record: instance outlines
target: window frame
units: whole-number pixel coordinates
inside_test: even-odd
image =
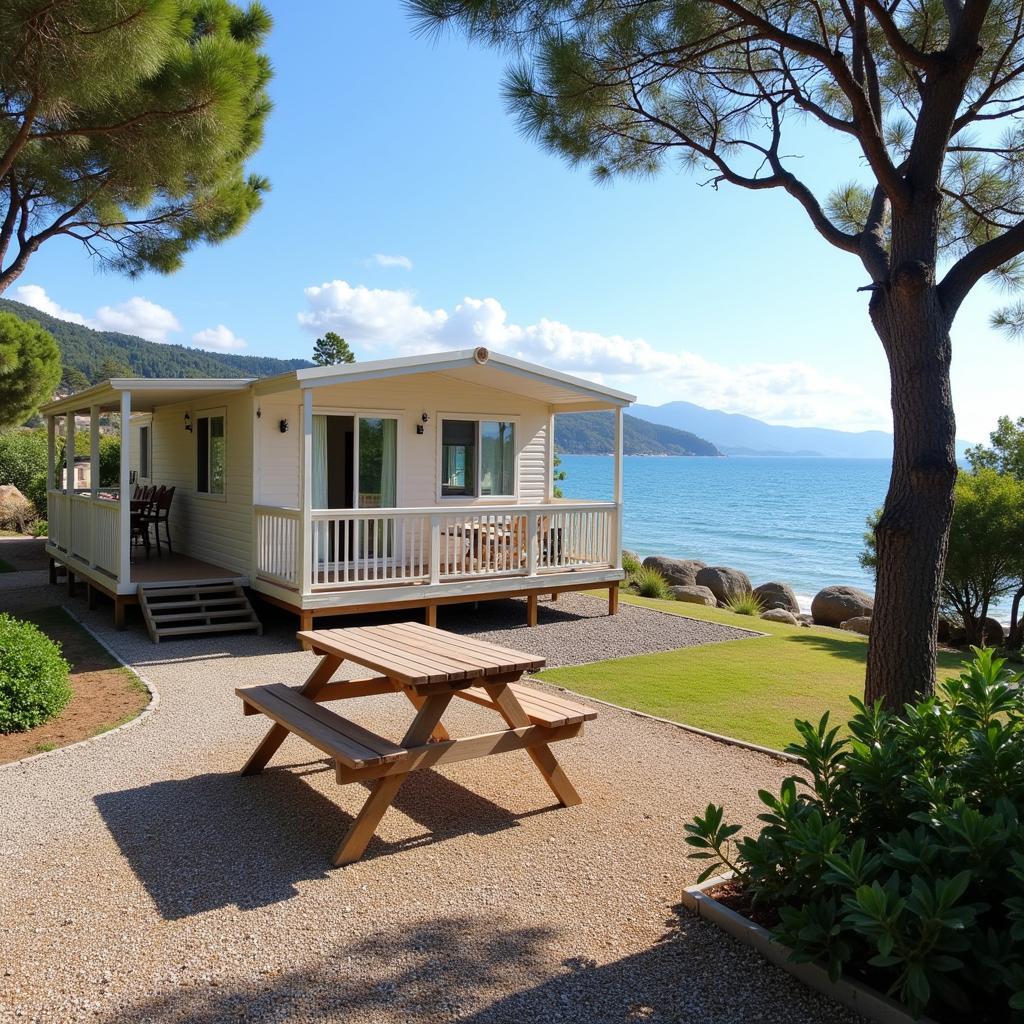
[[[137,423],[138,429],[138,481],[146,480],[148,484],[152,481],[154,420],[152,415],[147,415]],[[142,471],[143,456],[145,458],[148,474],[144,475]],[[146,431],[146,444],[142,443],[143,431]]]
[[[446,412],[438,411],[437,416],[435,468],[436,472],[436,500],[443,505],[474,504],[497,505],[518,504],[520,487],[519,473],[520,469],[520,418],[519,414]],[[475,493],[462,495],[443,495],[443,434],[445,421],[466,421],[475,423]],[[495,423],[507,422],[513,424],[513,492],[506,495],[480,495],[482,450],[480,426],[482,422]]]
[[[206,500],[227,501],[228,446],[227,409],[222,406],[195,411],[193,418],[193,430],[195,439],[194,452],[194,470],[193,479],[195,496]],[[224,472],[223,491],[215,492],[200,489],[200,466],[199,449],[200,433],[199,424],[201,420],[212,420],[220,417],[223,421],[224,459]],[[207,488],[209,488],[210,472],[210,447],[211,433],[208,425],[207,430],[207,451],[206,455],[207,477]]]

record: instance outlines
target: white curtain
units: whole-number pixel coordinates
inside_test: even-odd
[[[328,507],[328,463],[327,440],[327,417],[323,415],[313,415],[312,482],[311,507],[315,509],[324,509]]]

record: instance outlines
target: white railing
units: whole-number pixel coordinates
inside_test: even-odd
[[[530,506],[475,506],[407,509],[317,510],[311,512],[308,591],[421,583],[435,584],[489,577],[533,576],[592,568],[614,568],[619,562],[615,548],[617,507],[614,503],[560,503]],[[302,587],[302,515],[299,510],[256,506],[255,563],[257,576],[296,589]]]
[[[254,561],[257,575],[292,587],[297,586],[300,578],[301,554],[301,513],[296,509],[290,509],[255,506]]]
[[[120,549],[120,505],[118,501],[85,493],[67,494],[61,491],[52,490],[47,493],[48,527],[48,538],[51,545],[91,566],[102,569],[115,577],[119,576]]]

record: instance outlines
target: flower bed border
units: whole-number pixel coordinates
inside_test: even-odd
[[[916,1018],[900,1003],[855,979],[844,977],[833,983],[824,968],[815,963],[795,963],[789,960],[790,948],[771,939],[768,930],[750,920],[707,894],[707,890],[732,879],[731,872],[708,878],[705,882],[684,888],[681,901],[691,911],[718,927],[738,941],[753,948],[767,961],[781,968],[805,984],[877,1024],[937,1024],[929,1017]]]

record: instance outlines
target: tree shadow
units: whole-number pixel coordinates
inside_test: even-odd
[[[793,643],[847,660],[866,664],[867,652],[866,637],[863,643],[851,636],[849,640],[807,630],[800,633],[777,638]]]
[[[839,1024],[858,1019],[800,985],[712,926],[676,907],[661,937],[640,951],[603,964],[590,957],[560,957],[552,948],[566,930],[523,925],[500,913],[477,916],[440,916],[412,922],[348,942],[324,942],[321,960],[314,966],[234,986],[179,988],[118,1011],[118,1024],[215,1024],[232,1019],[256,1024],[286,1019],[369,1020],[383,1024],[457,1019],[464,1024],[520,1024],[537,1021],[558,1021],[564,1024],[618,1024],[712,1020],[722,1024],[748,1024],[752,1021],[830,1019]]]
[[[354,817],[303,781],[305,775],[334,771],[331,764],[319,761],[269,769],[256,777],[242,777],[234,773],[211,773],[95,796],[94,801],[111,834],[165,920],[179,919],[230,906],[250,910],[291,899],[301,881],[326,878],[332,873],[331,858]],[[420,825],[421,831],[393,843],[374,836],[363,861],[471,833],[485,835],[517,826],[520,820],[556,806],[515,814],[434,771],[411,772],[387,814],[402,813]],[[369,786],[359,785],[360,805]]]

